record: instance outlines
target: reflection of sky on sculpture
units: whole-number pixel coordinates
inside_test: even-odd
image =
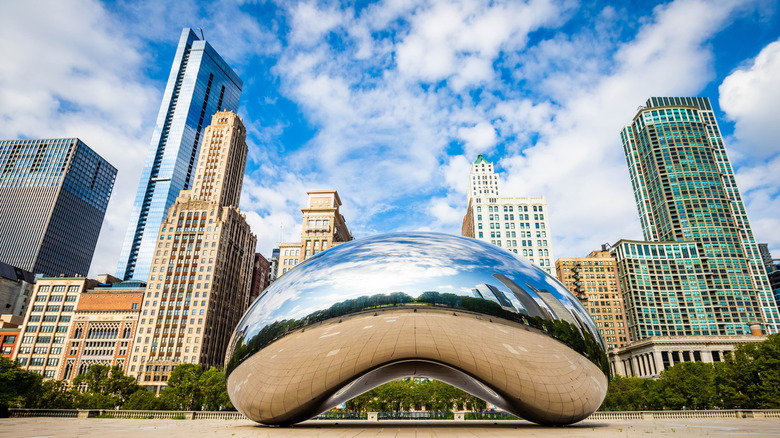
[[[590,318],[578,302],[559,282],[531,264],[498,247],[472,239],[433,233],[395,233],[371,237],[339,245],[313,257],[279,279],[258,298],[237,327],[250,337],[272,322],[288,319],[299,319],[319,310],[327,309],[335,303],[355,298],[383,293],[403,292],[414,297],[428,291],[472,296],[471,289],[482,283],[493,285],[510,297],[511,292],[491,275],[496,272],[503,274],[528,291],[537,302],[543,301],[525,285],[530,284],[539,289],[546,289],[568,309],[577,313],[582,321],[592,324]],[[591,332],[598,333],[593,326]]]

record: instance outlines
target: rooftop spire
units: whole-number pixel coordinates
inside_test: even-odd
[[[481,154],[479,154],[474,164],[478,164],[482,162],[489,164],[491,164],[491,162],[484,158],[485,157]]]

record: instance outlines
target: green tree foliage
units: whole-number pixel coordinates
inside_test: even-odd
[[[77,406],[82,409],[116,409],[125,404],[132,394],[142,389],[136,382],[134,378],[125,376],[120,366],[108,366],[95,364],[91,366],[87,372],[73,379],[72,387]]]
[[[23,370],[15,363],[0,355],[0,416],[7,416],[9,407],[32,407],[35,401],[41,393],[42,377],[38,374]]]
[[[723,408],[770,409],[780,408],[780,334],[769,335],[766,341],[759,343],[744,344],[735,349],[731,354],[727,355],[725,361],[719,364],[718,371],[715,381],[718,392],[722,398]]]
[[[636,377],[628,377],[616,376],[610,383],[608,392],[604,401],[600,409],[605,411],[640,410],[648,410],[653,408],[651,399],[655,389],[656,381],[649,379],[643,379]]]
[[[371,390],[347,402],[346,407],[348,411],[395,412],[424,409],[430,411],[451,411],[455,409],[462,409],[463,405],[467,405],[470,409],[481,410],[485,408],[485,402],[461,390],[439,381],[424,379],[420,380],[410,379],[403,379],[389,382]]]
[[[161,393],[159,398],[160,408],[178,410],[229,410],[234,409],[228,397],[223,370],[216,368],[212,368],[204,372],[200,365],[192,364],[181,364],[173,369],[167,383],[168,385]]]

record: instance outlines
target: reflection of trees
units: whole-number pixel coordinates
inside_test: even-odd
[[[226,367],[226,376],[245,359],[291,331],[302,329],[309,325],[327,320],[383,307],[403,305],[413,303],[463,310],[524,324],[544,332],[564,343],[596,364],[605,374],[609,373],[608,359],[599,342],[588,332],[581,332],[575,325],[563,320],[550,320],[537,316],[531,317],[522,313],[516,313],[505,309],[495,302],[479,298],[432,291],[426,291],[416,298],[402,292],[364,296],[336,303],[327,309],[316,311],[302,318],[277,321],[264,327],[247,342],[243,335],[236,343],[236,347]]]

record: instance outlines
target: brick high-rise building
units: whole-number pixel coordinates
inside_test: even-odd
[[[499,178],[492,163],[487,160],[480,154],[472,165],[469,178],[467,201],[467,211],[462,223],[462,235],[491,243],[504,248],[536,264],[550,274],[555,275],[555,264],[550,262],[555,259],[552,248],[552,237],[546,200],[544,196],[524,197],[500,197]]]
[[[344,217],[339,212],[341,201],[336,190],[323,190],[321,191],[308,191],[308,207],[301,210],[303,214],[303,222],[300,242],[288,242],[280,244],[279,248],[280,252],[278,265],[277,278],[291,270],[300,263],[309,258],[338,244],[353,240],[352,236],[346,225]]]
[[[623,298],[618,281],[616,261],[604,246],[601,250],[592,251],[587,257],[577,258],[561,258],[556,261],[556,270],[560,280],[581,302],[596,324],[609,349],[621,347],[629,343],[628,326],[624,307]]]
[[[236,113],[216,112],[205,132],[192,189],[182,191],[161,225],[151,258],[151,268],[129,374],[137,376],[139,383],[158,390],[165,385],[172,368],[181,363],[195,363],[205,366],[222,366],[230,335],[249,304],[256,239],[238,207],[247,153],[245,128]]]

